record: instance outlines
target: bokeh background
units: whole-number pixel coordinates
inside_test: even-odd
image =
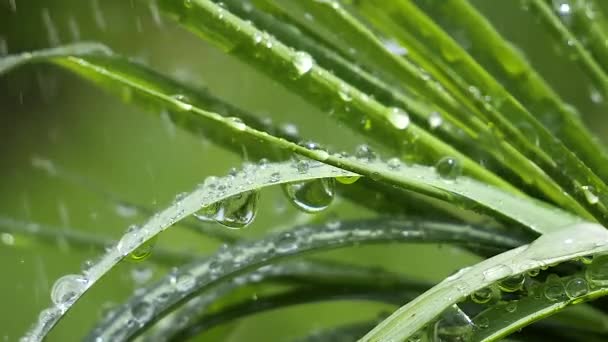
[[[103,253],[98,247],[68,243],[60,237],[44,241],[13,231],[24,225],[60,233],[76,230],[102,240],[118,239],[128,226],[145,220],[117,207],[117,203],[101,195],[99,189],[147,207],[159,209],[170,203],[177,194],[189,190],[209,176],[226,174],[230,168],[241,166],[244,157],[225,152],[214,146],[202,136],[194,136],[181,130],[159,116],[144,112],[56,67],[31,64],[0,77],[0,270],[0,341],[16,341],[37,318],[38,312],[50,303],[49,293],[53,283],[61,274],[78,273],[85,261]],[[364,140],[270,79],[197,38],[162,17],[145,0],[0,0],[0,56],[82,40],[103,42],[117,52],[146,63],[161,72],[198,87],[205,87],[218,96],[282,125],[295,124],[301,136],[320,142],[333,150],[352,150]],[[518,1],[497,1],[475,0],[475,5],[486,14],[501,32],[518,46],[564,99],[578,108],[588,126],[603,140],[607,131],[606,103],[584,75],[553,41],[531,14],[521,9]],[[374,318],[392,307],[364,302],[332,302],[321,305],[302,305],[246,318],[216,331],[231,331],[220,340],[239,341],[285,341],[331,324]],[[142,274],[151,274],[150,281],[163,275],[172,265],[158,265],[154,257],[140,263],[124,262],[92,289],[50,335],[49,341],[78,341],[109,308],[125,299],[142,285]],[[449,246],[423,246],[396,245],[377,247],[358,247],[317,256],[386,267],[417,279],[435,281],[477,260],[473,256]],[[263,191],[257,222],[238,234],[258,236],[310,218],[291,207],[278,188]],[[204,255],[218,247],[213,241],[186,229],[175,227],[160,235],[155,248]],[[372,214],[338,198],[325,215],[331,218],[365,217]],[[216,339],[212,332],[199,338],[209,342]],[[210,225],[215,229],[225,229],[218,225]]]

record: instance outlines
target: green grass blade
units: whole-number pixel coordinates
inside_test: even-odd
[[[393,88],[347,61],[342,60],[335,52],[322,47],[293,29],[284,28],[281,23],[269,16],[259,12],[254,8],[244,6],[239,2],[228,1],[229,9],[235,13],[253,21],[259,29],[263,29],[276,35],[278,39],[288,44],[292,47],[306,51],[311,54],[320,65],[329,70],[333,70],[338,76],[354,85],[359,89],[381,101],[383,99],[389,103],[405,109],[412,115],[413,121],[423,126],[429,126],[430,116],[441,111]],[[528,183],[533,183],[549,198],[562,207],[586,217],[590,217],[588,212],[569,196],[546,174],[533,164],[506,140],[498,141],[492,138],[492,143],[472,145],[480,137],[491,137],[496,133],[487,125],[467,114],[467,120],[463,122],[443,110],[442,117],[446,122],[435,129],[434,134],[447,141],[463,148],[482,149],[505,167],[521,177]],[[468,92],[462,96],[464,101],[468,101],[469,96]],[[410,55],[415,51],[410,49]],[[464,88],[468,90],[468,84]]]
[[[577,113],[561,99],[558,95],[535,70],[520,52],[511,44],[466,0],[437,1],[433,0],[420,5],[449,23],[451,27],[457,27],[465,33],[471,43],[467,51],[474,58],[487,70],[497,78],[503,86],[533,114],[554,136],[558,137],[570,149],[604,181],[608,180],[608,170],[604,167],[608,158],[608,153],[605,146],[584,126]],[[518,127],[525,132],[535,134],[530,132],[530,126]]]
[[[590,51],[586,49],[579,39],[562,23],[557,15],[547,3],[543,0],[529,0],[528,3],[531,10],[535,11],[542,22],[563,48],[570,53],[577,57],[572,59],[576,63],[584,70],[597,87],[604,95],[608,95],[608,75],[593,57]]]
[[[555,179],[558,183],[601,221],[607,212],[606,204],[590,203],[580,187],[590,182],[594,188],[599,187],[606,188],[606,184],[587,167],[514,98],[446,33],[414,5],[405,0],[392,1],[389,5],[380,6],[380,1],[372,1],[358,2],[361,13],[370,17],[377,26],[406,45],[414,39],[420,43],[411,48],[411,58],[429,70],[435,66],[447,75],[447,79],[433,73],[439,81],[454,93],[459,93],[461,102],[471,95],[469,89],[475,89],[474,96],[479,92],[479,106],[486,111],[485,118],[497,126],[511,144]],[[532,127],[534,137],[517,127]],[[552,199],[562,196],[562,191],[550,188],[560,195],[552,195]],[[419,55],[415,54],[418,48],[425,50]],[[489,103],[485,99],[485,95],[492,99]],[[455,82],[455,87],[446,86]],[[437,54],[437,49],[443,53]]]
[[[182,270],[181,275],[187,275],[192,281],[192,286],[180,289],[174,286],[171,275],[163,280],[148,291],[122,306],[107,323],[100,325],[97,330],[99,335],[91,336],[91,342],[100,337],[104,340],[117,340],[132,338],[140,334],[147,325],[166,314],[173,308],[183,303],[194,295],[203,293],[218,284],[264,266],[289,258],[301,256],[311,252],[328,250],[360,244],[385,243],[387,242],[448,243],[499,250],[519,245],[519,241],[474,227],[434,222],[380,219],[376,220],[345,221],[337,228],[325,225],[301,227],[269,236],[257,241],[243,243],[219,252],[200,262],[196,262]],[[131,308],[147,304],[153,306],[155,315],[145,317],[139,320],[140,324],[125,328],[124,323],[131,314]],[[157,300],[160,296],[164,297],[163,301]]]
[[[181,114],[186,120],[202,120],[205,124],[206,129],[221,132],[235,141],[251,141],[260,146],[268,147],[302,155],[309,158],[366,176],[375,181],[379,181],[452,203],[456,206],[481,210],[497,215],[541,233],[551,231],[559,227],[575,223],[581,220],[556,209],[522,196],[503,193],[492,187],[472,180],[466,177],[460,177],[455,181],[443,178],[435,172],[434,168],[414,165],[389,165],[381,161],[368,161],[342,155],[333,155],[323,151],[311,150],[281,138],[253,128],[238,120],[201,109],[178,92],[182,88],[158,74],[152,73],[147,69],[113,57],[91,56],[69,56],[52,60],[101,86],[117,88],[123,93],[127,90],[131,97],[139,96],[170,110]]]
[[[608,252],[608,233],[603,227],[593,224],[580,224],[544,235],[528,246],[523,246],[509,251],[483,261],[472,267],[462,270],[457,275],[448,278],[421,296],[401,308],[367,334],[361,341],[381,341],[404,340],[414,335],[425,326],[432,323],[446,309],[480,289],[490,286],[503,279],[532,270],[570,260],[574,260],[583,256],[599,254]],[[607,292],[605,287],[597,284],[589,296],[599,296]],[[580,296],[568,297],[567,302],[572,305]],[[560,310],[563,306],[556,305],[551,307],[551,313]],[[537,301],[536,306],[540,311],[536,314],[541,315],[545,312]]]
[[[220,6],[208,0],[196,0],[186,3],[160,0],[161,10],[178,20],[183,26],[216,44],[232,55],[253,65],[307,100],[321,108],[333,112],[333,116],[358,131],[397,151],[402,156],[410,156],[420,162],[435,163],[441,158],[447,156],[455,156],[462,161],[465,172],[473,177],[506,189],[517,192],[514,188],[500,178],[414,124],[405,127],[399,122],[402,116],[396,115],[394,109],[386,107],[314,63],[310,64],[309,57],[286,46],[268,34],[256,29],[253,25],[235,16]],[[368,120],[372,123],[367,131],[360,123]],[[306,62],[306,69],[298,69],[303,57]],[[297,70],[307,71],[302,73]]]
[[[608,39],[608,26],[604,14],[600,11],[599,6],[596,0],[573,0],[564,4],[569,5],[568,11],[560,11],[560,8],[555,9],[560,14],[564,12],[560,17],[563,24],[567,26],[577,37],[591,53],[597,63],[602,67],[605,72],[608,71],[608,46],[605,44]]]

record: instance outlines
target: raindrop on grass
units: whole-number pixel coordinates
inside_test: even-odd
[[[544,294],[547,299],[551,301],[555,301],[559,300],[563,298],[565,294],[565,290],[564,285],[556,274],[550,274],[547,278],[544,288]]]
[[[588,293],[589,290],[587,281],[582,278],[574,278],[567,282],[565,287],[566,295],[570,298],[574,299],[582,296]]]
[[[339,182],[339,183],[347,185],[353,184],[361,178],[361,176],[357,175],[353,176],[342,176],[334,178]]]
[[[297,238],[293,233],[289,232],[284,232],[279,238],[276,245],[276,251],[280,253],[287,253],[293,251],[298,248],[297,242]]]
[[[452,157],[446,156],[448,157],[444,157],[437,162],[435,166],[436,171],[439,175],[442,178],[450,180],[453,180],[460,176],[462,172],[462,166],[459,160]]]
[[[595,190],[593,186],[587,185],[585,185],[580,187],[588,203],[594,205],[598,203],[599,199],[595,192]]]
[[[207,221],[212,219],[230,229],[240,229],[249,225],[254,219],[256,215],[259,195],[258,191],[249,191],[232,196],[212,205],[203,208],[193,215],[203,221]]]
[[[355,156],[359,159],[370,162],[376,160],[377,156],[375,152],[373,151],[371,147],[365,144],[362,144],[357,147],[355,152]]]
[[[489,302],[493,297],[494,296],[494,292],[491,287],[485,287],[487,288],[483,288],[476,291],[471,294],[471,300],[476,303],[480,304],[484,304]]]
[[[51,291],[51,299],[55,305],[66,305],[72,303],[77,297],[83,293],[86,288],[87,283],[88,279],[81,275],[70,274],[62,277],[57,280],[54,284]]]
[[[246,125],[240,118],[236,117],[229,117],[227,119],[230,126],[240,131],[244,131],[247,127]]]
[[[395,157],[390,159],[387,162],[387,166],[392,170],[396,170],[400,169],[402,165],[400,159]]]
[[[585,275],[591,284],[602,286],[608,286],[608,255],[594,256],[592,263],[586,268]]]
[[[504,278],[511,275],[513,272],[512,270],[509,266],[502,264],[491,267],[483,272],[483,275],[486,281],[491,282]]]
[[[349,87],[346,83],[342,83],[340,86],[339,91],[339,96],[344,102],[348,102],[352,101],[351,89]]]
[[[180,274],[175,277],[175,283],[174,285],[177,290],[183,292],[188,291],[194,287],[196,283],[196,280],[194,276],[189,273],[182,273],[184,274]]]
[[[506,278],[498,283],[499,288],[503,291],[508,292],[514,292],[519,290],[523,288],[525,277],[523,274],[519,274],[514,276]]]
[[[134,319],[141,325],[146,323],[151,320],[154,314],[154,307],[149,302],[145,301],[141,301],[131,306],[131,313]]]
[[[444,312],[441,317],[435,324],[433,337],[432,341],[471,341],[474,328],[474,325],[472,321],[457,305],[453,305],[452,307]]]
[[[435,129],[442,125],[443,121],[443,119],[439,112],[433,112],[429,115],[428,120],[429,127],[432,129]]]
[[[142,261],[146,259],[151,255],[152,251],[153,248],[156,242],[157,238],[155,235],[154,237],[150,239],[143,244],[141,245],[132,252],[131,252],[129,256],[131,260],[136,261]]]
[[[327,208],[333,200],[335,193],[335,182],[334,178],[321,178],[312,180],[300,182],[288,183],[283,185],[283,188],[286,195],[297,208],[309,213],[314,213],[319,212]]]
[[[314,64],[313,58],[307,53],[303,51],[299,51],[294,54],[293,64],[296,70],[296,79],[302,76],[311,70]]]
[[[517,309],[517,303],[516,301],[512,301],[506,304],[508,305],[505,306],[505,310],[510,313],[512,313],[516,311]]]
[[[387,116],[391,124],[396,128],[400,130],[404,130],[409,126],[410,122],[410,118],[408,114],[400,108],[394,107],[389,109]]]

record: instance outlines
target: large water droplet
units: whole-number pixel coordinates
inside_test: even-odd
[[[335,182],[333,178],[322,178],[301,182],[297,182],[284,184],[283,188],[287,196],[296,207],[308,213],[315,213],[326,209],[331,203],[334,197],[335,191]]]
[[[361,159],[367,161],[373,161],[377,159],[377,155],[376,154],[371,147],[365,144],[362,144],[356,147],[355,156],[359,159]]]
[[[400,130],[404,130],[405,129],[409,126],[410,122],[410,118],[408,114],[403,110],[400,108],[394,107],[389,109],[389,111],[387,115],[388,119],[394,127]]]
[[[144,300],[134,304],[131,308],[131,313],[134,319],[141,325],[145,324],[151,320],[154,314],[154,306],[150,303]]]
[[[64,305],[72,303],[77,297],[83,293],[86,288],[88,279],[81,275],[69,274],[71,275],[66,275],[58,279],[54,284],[51,291],[51,299],[55,305]]]
[[[595,190],[593,186],[587,185],[585,185],[580,187],[588,203],[594,205],[598,203],[599,199],[595,192]]]
[[[585,275],[589,282],[595,285],[604,286],[608,286],[608,255],[594,256],[592,263],[586,268]]]
[[[231,229],[239,229],[248,226],[255,218],[257,211],[257,206],[259,195],[258,191],[249,191],[229,197],[220,202],[210,206],[203,208],[193,215],[203,221],[207,221],[211,219]]]
[[[488,303],[494,296],[495,291],[490,287],[485,287],[487,288],[483,288],[476,291],[471,294],[471,300],[475,302],[475,303],[482,304]]]
[[[293,64],[296,70],[296,77],[298,78],[302,76],[311,70],[314,64],[313,58],[307,53],[302,51],[299,51],[294,54]]]
[[[280,253],[286,253],[290,252],[294,250],[298,247],[297,242],[297,238],[293,233],[289,232],[284,232],[279,238],[276,244],[276,251]]]
[[[187,291],[188,291],[194,287],[196,283],[196,279],[195,278],[192,274],[188,273],[184,273],[176,276],[174,285],[177,290],[182,292]]]
[[[503,291],[508,292],[514,292],[519,290],[523,288],[525,277],[523,274],[519,274],[514,276],[506,278],[498,283],[499,288]]]
[[[157,237],[155,236],[141,245],[132,252],[129,256],[131,260],[136,261],[142,261],[146,259],[151,255],[152,251],[157,239]]]
[[[577,277],[568,281],[565,287],[566,295],[570,298],[574,299],[582,296],[588,293],[589,290],[587,281],[585,279]]]
[[[129,253],[131,249],[139,243],[141,238],[139,234],[139,228],[135,225],[131,225],[124,234],[119,241],[116,246],[117,251],[122,255],[125,256]]]
[[[457,305],[453,305],[452,307],[444,312],[439,320],[435,323],[433,341],[470,341],[472,337],[474,326],[472,321]]]
[[[336,179],[339,183],[343,184],[348,185],[355,183],[356,181],[360,179],[361,176],[355,175],[357,176],[344,176],[336,177]]]
[[[552,274],[547,277],[546,282],[544,286],[544,294],[547,299],[551,301],[557,301],[561,299],[565,296],[565,290],[564,285],[557,275]]]
[[[452,157],[447,156],[439,160],[435,166],[436,171],[442,178],[446,179],[453,180],[460,176],[462,172],[462,166],[459,160]]]

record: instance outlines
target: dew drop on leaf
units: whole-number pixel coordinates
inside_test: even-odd
[[[193,215],[203,221],[208,221],[212,219],[230,229],[240,229],[249,225],[254,219],[256,215],[259,195],[258,191],[250,191],[235,195],[225,199],[220,202],[210,206],[204,207]]]
[[[547,277],[546,282],[544,286],[544,294],[547,299],[551,301],[555,301],[559,300],[563,298],[565,294],[565,290],[564,285],[557,275],[552,274]]]
[[[354,183],[359,180],[361,176],[355,175],[357,176],[342,176],[334,178],[337,179],[335,180],[342,184],[349,185]]]
[[[152,304],[147,301],[143,300],[134,304],[131,308],[131,313],[134,319],[141,325],[146,323],[151,320],[154,314],[154,308]]]
[[[155,236],[141,245],[132,252],[131,252],[129,256],[131,260],[136,261],[142,261],[148,258],[152,253],[152,251],[157,239],[157,237]]]
[[[577,277],[568,281],[565,287],[566,295],[570,298],[574,299],[582,296],[588,293],[589,290],[587,281],[585,279]]]
[[[64,305],[69,304],[75,300],[86,288],[87,282],[87,278],[81,275],[70,274],[60,277],[54,284],[51,291],[51,299],[55,305]]]
[[[510,313],[512,313],[516,311],[517,309],[517,303],[516,301],[512,301],[508,303],[507,303],[505,307],[505,310]]]
[[[457,177],[461,175],[462,171],[462,166],[459,160],[452,157],[447,156],[442,158],[436,163],[435,168],[440,177],[445,179],[452,180],[456,179]]]
[[[328,207],[333,200],[335,192],[335,183],[334,178],[321,178],[300,182],[288,183],[283,185],[283,188],[286,195],[297,208],[305,212],[312,213],[320,212]]]
[[[370,162],[376,160],[377,156],[375,152],[373,151],[371,147],[365,144],[361,144],[356,148],[355,155],[358,159],[362,159],[362,160]]]
[[[442,125],[443,121],[443,119],[440,113],[438,112],[433,112],[429,115],[428,120],[429,127],[432,129],[435,129]]]
[[[608,286],[608,255],[601,255],[593,258],[592,262],[587,268],[585,274],[590,283],[601,286]]]
[[[507,292],[514,292],[519,290],[522,289],[525,279],[525,275],[521,274],[520,274],[509,277],[499,282],[498,285],[501,290]]]
[[[400,108],[395,107],[391,108],[390,107],[387,115],[388,119],[393,126],[399,130],[404,130],[409,126],[410,122],[410,118],[408,114]]]
[[[486,287],[473,292],[471,295],[471,300],[476,303],[480,304],[484,304],[489,302],[493,297],[494,296],[494,292],[491,287]]]
[[[293,63],[296,70],[296,77],[298,78],[302,76],[311,70],[314,64],[313,58],[307,53],[303,51],[299,51],[294,54]]]
[[[284,232],[279,238],[276,244],[276,251],[280,253],[287,253],[292,251],[296,249],[297,247],[297,238],[293,233],[289,232]]]
[[[491,267],[483,272],[483,275],[486,281],[491,282],[504,278],[511,275],[513,271],[512,270],[509,266],[502,264]]]
[[[594,205],[598,203],[599,199],[595,192],[595,189],[591,186],[589,185],[585,185],[580,187],[588,203]]]

